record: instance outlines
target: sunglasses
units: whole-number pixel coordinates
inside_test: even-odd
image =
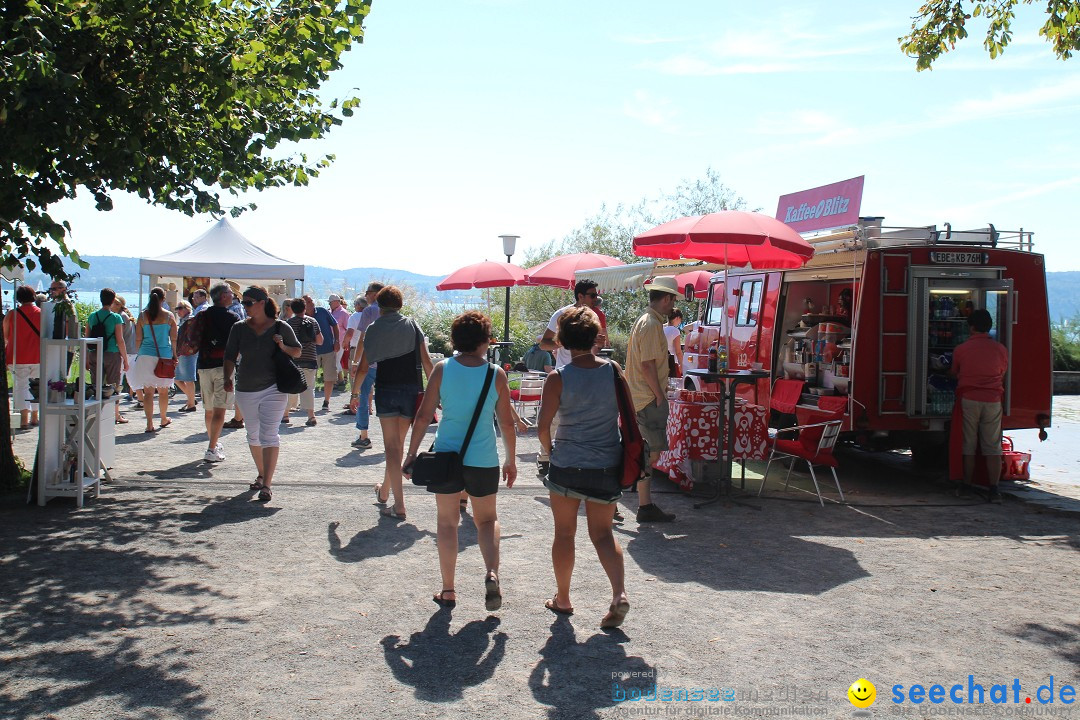
[[[253,306],[257,302],[263,302],[260,300],[255,300],[245,299],[240,302],[243,307],[249,307]]]

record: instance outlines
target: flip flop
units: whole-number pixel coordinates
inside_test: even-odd
[[[485,609],[490,612],[498,610],[501,606],[502,602],[502,597],[498,577],[493,573],[489,573],[485,579]]]
[[[447,599],[444,597],[446,593],[455,593],[454,589],[445,589],[432,596],[433,601],[442,607],[447,608],[454,608],[456,605],[456,599]]]
[[[166,419],[159,424],[159,429],[163,429],[167,427],[172,424],[170,419]]]
[[[144,433],[154,433],[158,432],[160,428],[149,428],[144,430]]]
[[[556,597],[558,596],[553,596],[553,598],[545,602],[545,607],[554,613],[569,616],[574,615],[574,610],[572,606],[568,608],[561,607],[557,604]]]
[[[116,424],[126,424],[130,421],[128,419],[122,416],[120,417],[115,420]]]
[[[406,513],[398,513],[393,507],[385,507],[380,510],[381,516],[395,519],[401,521],[406,521]]]
[[[376,484],[375,489],[377,504],[381,505],[385,505],[389,499],[389,497],[386,499],[381,498],[381,484]]]
[[[630,603],[624,600],[617,603],[614,603],[609,606],[609,613],[601,622],[600,627],[603,629],[609,629],[619,627],[623,622],[630,608]]]

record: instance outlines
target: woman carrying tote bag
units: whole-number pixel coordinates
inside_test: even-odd
[[[491,320],[478,311],[469,311],[457,317],[451,326],[451,340],[457,355],[436,365],[429,380],[423,401],[413,426],[408,453],[402,471],[408,477],[436,406],[441,403],[443,410],[434,444],[435,452],[460,451],[485,388],[478,418],[463,457],[461,475],[427,485],[427,491],[437,495],[437,541],[443,589],[432,598],[442,607],[454,607],[456,603],[455,576],[458,550],[459,500],[462,490],[472,497],[473,518],[485,567],[485,607],[490,612],[501,607],[502,598],[498,575],[500,526],[496,509],[496,494],[501,480],[492,414],[496,415],[502,434],[505,457],[501,470],[501,476],[507,487],[512,487],[516,478],[516,438],[512,416],[507,376],[501,368],[495,368],[494,382],[486,382],[489,366],[486,357],[492,334]]]

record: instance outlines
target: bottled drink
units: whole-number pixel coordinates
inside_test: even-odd
[[[935,319],[939,317],[938,312],[939,312],[937,296],[931,295],[930,300],[929,306],[930,308],[929,313],[929,317]]]
[[[708,371],[711,373],[717,373],[719,366],[719,355],[716,344],[709,347],[708,356],[709,354],[708,364]]]
[[[726,347],[727,346],[721,345],[718,352],[718,362],[719,372],[726,373],[728,368],[728,359]]]

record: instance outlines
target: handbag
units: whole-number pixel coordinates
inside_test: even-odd
[[[308,387],[305,375],[292,358],[283,352],[276,346],[273,352],[276,388],[279,392],[287,394],[300,394],[306,391]],[[282,322],[278,319],[275,323],[275,329],[281,334],[280,329],[276,326]]]
[[[639,429],[632,399],[629,393],[628,388],[620,371],[616,365],[612,363],[614,377],[615,391],[619,414],[619,424],[623,453],[620,477],[620,483],[623,488],[630,488],[637,482],[643,465],[644,449],[644,441]]]
[[[460,485],[463,480],[463,459],[480,416],[485,399],[491,386],[495,371],[495,366],[489,363],[484,383],[481,391],[469,426],[460,451],[433,451],[434,443],[427,452],[420,452],[413,463],[412,480],[413,484],[420,486],[434,485],[443,482]]]
[[[175,377],[177,361],[175,357],[165,358],[160,356],[160,351],[153,326],[150,322],[148,317],[148,326],[158,359],[154,369],[154,375],[159,378],[170,379]]]
[[[424,341],[419,325],[414,322],[414,329],[416,336],[416,344],[414,348],[415,363],[417,378],[417,384],[422,388],[424,387],[423,380],[423,371],[420,350],[420,346]],[[425,393],[422,389],[417,396],[414,411],[414,419],[418,413],[424,398]],[[437,412],[433,411],[433,414],[429,424],[438,424],[438,419]]]

